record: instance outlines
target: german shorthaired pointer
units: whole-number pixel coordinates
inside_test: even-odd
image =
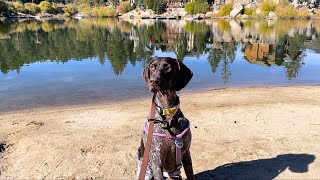
[[[156,107],[154,130],[149,158],[145,179],[150,179],[161,180],[166,178],[171,179],[182,179],[180,174],[181,160],[187,177],[187,179],[194,179],[191,157],[189,149],[191,142],[191,133],[189,127],[189,121],[184,116],[179,107],[179,98],[176,93],[187,85],[191,79],[193,75],[190,69],[181,62],[179,60],[167,57],[157,57],[152,59],[148,67],[144,68],[143,73],[143,77],[149,90],[154,93],[154,100]],[[138,163],[137,178],[141,169],[142,157],[146,144],[148,124],[146,121],[144,132],[141,139],[141,144],[138,150],[138,155],[139,161]],[[179,135],[181,135],[180,142],[176,140]]]

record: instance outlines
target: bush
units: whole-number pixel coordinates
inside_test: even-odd
[[[116,17],[117,15],[117,13],[115,9],[108,7],[99,7],[95,8],[91,11],[90,16],[97,17]]]
[[[0,1],[0,15],[2,12],[6,12],[8,9],[8,4],[1,0]]]
[[[227,4],[223,4],[220,8],[218,15],[220,17],[226,16],[230,15],[230,11],[231,12],[233,7],[232,3],[225,3]]]
[[[268,12],[274,11],[276,8],[276,3],[272,0],[265,0],[261,3],[261,7],[260,8],[262,12],[266,15],[270,13]]]
[[[194,1],[192,2],[190,2],[186,4],[185,9],[188,14],[193,14],[204,13],[208,12],[209,8],[209,4],[205,1],[197,1],[199,2]]]
[[[285,6],[290,5],[289,1],[287,0],[279,0],[278,5],[279,6]]]
[[[53,14],[58,14],[59,13],[59,9],[63,9],[64,5],[60,4],[53,3],[52,2],[51,7],[48,11],[48,13]],[[60,11],[61,13],[61,10]]]
[[[22,3],[18,2],[13,2],[12,4],[13,6],[13,8],[14,9],[10,10],[16,13],[27,13],[27,11]]]
[[[77,7],[79,7],[79,12],[81,12],[83,17],[87,17],[91,16],[92,11],[92,7],[89,5],[84,3],[82,4],[81,4]]]
[[[309,9],[306,7],[304,7],[299,9],[297,14],[298,18],[305,19],[312,17],[310,15]]]
[[[121,2],[117,8],[118,12],[123,13],[129,12],[130,4],[130,2],[128,1],[123,1],[125,2]]]
[[[244,13],[245,14],[250,16],[254,15],[255,11],[255,9],[253,8],[245,8]]]
[[[88,4],[83,3],[78,6],[80,11],[86,11],[91,9],[90,5]]]
[[[78,13],[78,10],[76,6],[72,4],[68,4],[63,8],[63,12],[64,11],[66,16],[72,16]]]
[[[40,8],[42,12],[47,12],[51,10],[52,8],[52,7],[51,3],[50,3],[46,1],[42,1],[39,5]]]
[[[36,4],[32,3],[26,3],[24,4],[26,11],[27,9],[28,13],[34,15],[40,12],[41,10],[40,9]]]
[[[281,6],[277,7],[275,12],[277,16],[278,17],[282,19],[293,19],[297,17],[298,13],[297,11],[293,6],[289,5],[290,6]]]
[[[250,19],[258,20],[265,19],[265,16],[261,14],[253,13],[253,15],[251,15],[247,18]]]

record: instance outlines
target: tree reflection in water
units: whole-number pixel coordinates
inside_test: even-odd
[[[73,20],[59,21],[37,21],[5,22],[0,25],[0,68],[3,75],[13,70],[18,72],[23,65],[28,64],[47,61],[64,62],[71,60],[83,60],[98,57],[100,64],[104,65],[106,61],[110,61],[115,74],[121,74],[129,62],[135,67],[137,61],[147,64],[156,50],[174,52],[178,58],[182,60],[188,56],[198,57],[202,54],[208,54],[208,60],[213,73],[217,73],[218,68],[220,68],[224,84],[228,82],[232,74],[231,67],[236,58],[236,53],[239,47],[248,63],[269,66],[284,66],[288,80],[296,78],[303,64],[306,48],[319,52],[320,40],[318,36],[320,29],[320,22],[304,21],[250,21],[238,22],[233,20],[227,21],[222,20],[214,21],[187,22],[183,21],[149,21],[127,22],[115,19],[85,19],[80,21]]]

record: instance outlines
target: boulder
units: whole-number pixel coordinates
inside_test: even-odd
[[[256,9],[255,13],[258,14],[262,14],[262,13],[261,9],[257,8],[259,9]]]
[[[292,4],[296,9],[299,5],[299,0],[293,0]]]
[[[214,12],[210,11],[211,12],[207,12],[205,15],[205,18],[210,18],[214,16]]]
[[[252,3],[248,3],[250,4],[244,5],[246,9],[247,8],[254,8],[254,4]]]
[[[230,17],[233,18],[234,18],[242,12],[244,8],[243,8],[242,4],[238,3],[235,3],[233,6],[233,8],[231,12],[230,13]]]
[[[277,20],[278,18],[275,13],[271,11],[270,13],[269,11],[269,15],[268,13],[267,19],[273,20]]]
[[[276,16],[275,12],[271,11],[270,11],[268,15],[269,16],[267,17],[272,19],[276,17]]]
[[[244,6],[250,3],[250,1],[248,0],[235,0],[234,4],[235,3],[239,3]]]

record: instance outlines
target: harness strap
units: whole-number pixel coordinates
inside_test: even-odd
[[[155,108],[154,97],[156,96],[153,96],[151,107],[150,117],[151,121],[149,123],[149,130],[148,132],[146,145],[145,150],[143,155],[143,159],[139,176],[138,180],[144,180],[145,178],[147,166],[149,158],[149,154],[151,147],[152,140],[154,127],[154,121],[153,121],[155,118]]]
[[[180,170],[182,166],[182,154],[181,150],[183,146],[183,142],[182,138],[190,129],[190,124],[188,124],[188,127],[181,133],[175,136],[173,136],[169,134],[160,133],[152,132],[153,136],[157,136],[175,140],[176,148],[176,171],[172,172],[165,172],[163,173],[164,177],[173,177],[179,175],[180,175]],[[144,128],[144,132],[149,134],[151,134],[150,128],[150,122],[149,125],[149,132],[147,129],[147,123],[146,121]]]

